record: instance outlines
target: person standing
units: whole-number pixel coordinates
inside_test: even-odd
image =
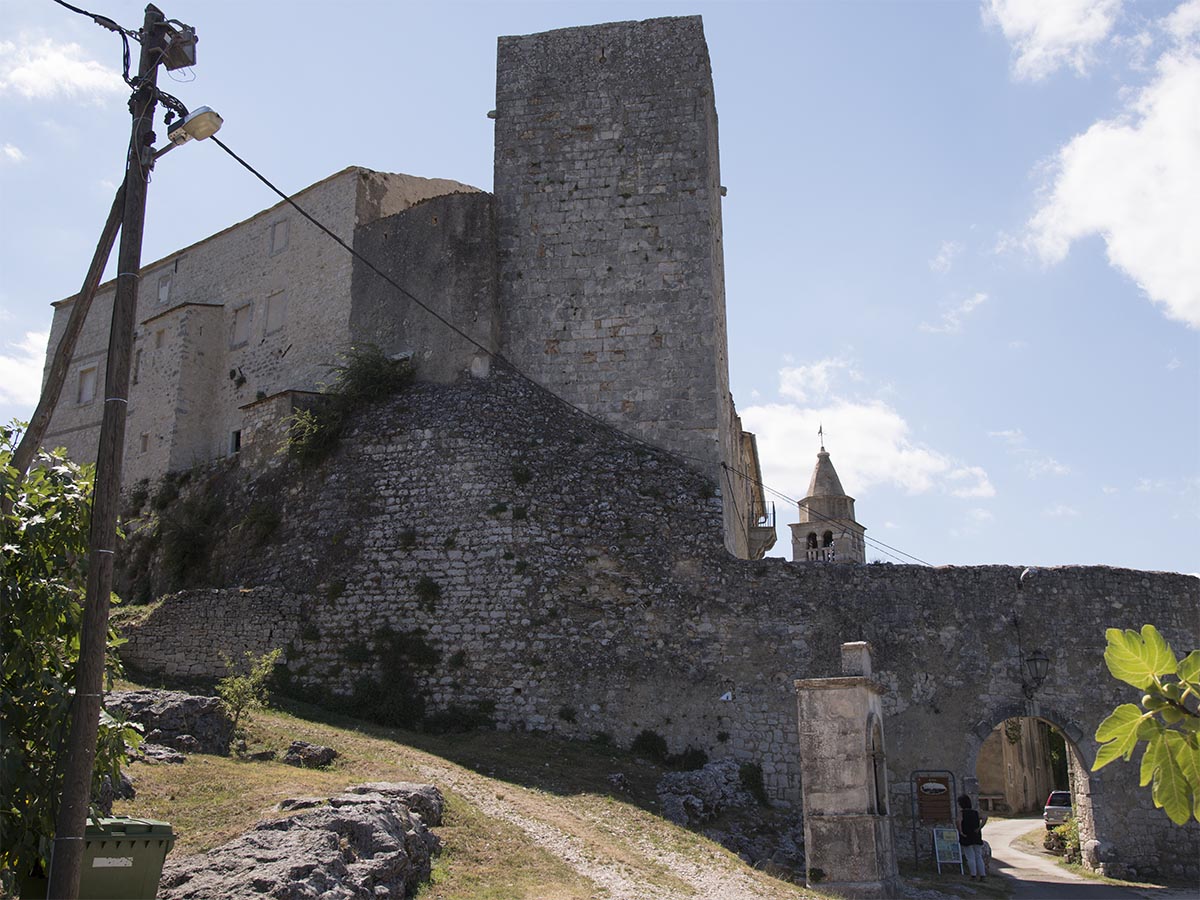
[[[972,806],[971,798],[965,794],[957,798],[960,809],[959,830],[960,844],[971,879],[982,881],[986,878],[983,853],[982,821],[978,812]]]

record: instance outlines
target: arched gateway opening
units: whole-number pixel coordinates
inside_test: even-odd
[[[1048,797],[1055,791],[1069,791],[1072,803],[1071,814],[1078,823],[1081,845],[1096,837],[1093,783],[1090,771],[1090,760],[1085,758],[1077,743],[1084,732],[1075,722],[1053,709],[1015,704],[994,711],[974,729],[969,742],[973,769],[967,772],[964,787],[976,795],[980,809],[986,814],[1008,817],[1041,817]]]

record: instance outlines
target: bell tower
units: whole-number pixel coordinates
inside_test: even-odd
[[[792,532],[793,562],[800,564],[816,563],[865,564],[864,527],[856,522],[854,516],[854,499],[846,495],[823,442],[823,428],[820,432],[821,445],[806,497],[799,502],[799,522],[790,525]]]

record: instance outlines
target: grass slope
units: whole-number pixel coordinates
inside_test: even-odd
[[[655,814],[654,786],[663,770],[611,748],[531,735],[480,731],[439,737],[379,727],[294,703],[288,711],[270,710],[256,713],[249,728],[249,750],[284,749],[295,738],[334,747],[340,756],[327,770],[307,770],[276,763],[192,754],[184,765],[132,765],[138,797],[116,804],[115,813],[170,821],[178,837],[173,855],[199,853],[228,841],[261,820],[278,817],[277,803],[290,797],[329,796],[356,782],[404,780],[435,783],[447,797],[445,824],[437,829],[445,848],[435,864],[432,882],[421,891],[422,900],[572,900],[599,897],[675,898],[712,896],[796,900],[823,895],[757,873],[723,848],[691,832],[673,826]],[[623,789],[615,789],[608,776],[623,772]]]

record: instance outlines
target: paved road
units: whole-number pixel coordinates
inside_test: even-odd
[[[984,826],[983,837],[991,844],[993,860],[990,873],[998,873],[1012,880],[1014,900],[1142,900],[1149,895],[1122,887],[1084,879],[1067,871],[1048,858],[1031,854],[1011,844],[1014,839],[1042,824],[1040,818],[1026,819],[993,819]]]

